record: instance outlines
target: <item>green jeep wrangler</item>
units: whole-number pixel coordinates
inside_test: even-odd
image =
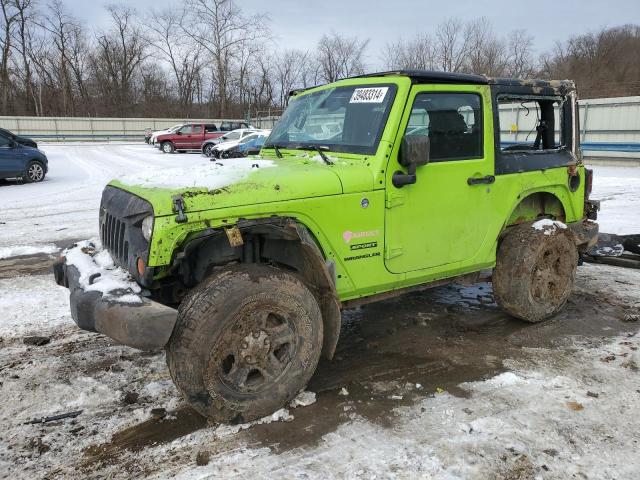
[[[597,203],[588,200],[593,175],[581,164],[576,96],[573,82],[488,78],[484,76],[421,71],[396,71],[360,76],[292,93],[289,105],[258,156],[221,162],[208,162],[198,169],[174,169],[116,179],[104,189],[99,217],[100,241],[82,242],[67,250],[54,269],[57,282],[71,289],[71,314],[80,328],[105,334],[121,344],[141,349],[165,349],[171,377],[188,402],[200,413],[216,421],[249,421],[275,412],[305,388],[321,356],[333,357],[341,326],[341,310],[444,283],[476,280],[492,269],[494,299],[512,316],[534,323],[552,316],[561,309],[571,292],[581,253],[597,241]]]

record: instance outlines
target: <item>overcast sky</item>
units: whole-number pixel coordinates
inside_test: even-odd
[[[397,0],[383,2],[372,0],[322,0],[313,2],[302,0],[236,0],[246,13],[268,13],[271,18],[271,27],[278,45],[288,48],[312,49],[323,33],[334,31],[369,39],[368,62],[373,67],[379,62],[380,52],[386,43],[401,36],[407,38],[419,32],[433,32],[437,24],[449,17],[458,17],[464,21],[484,16],[490,19],[497,34],[505,35],[513,29],[526,28],[535,38],[535,45],[538,53],[549,50],[557,40],[564,40],[573,34],[628,23],[640,23],[640,0],[538,0],[533,2],[494,0]],[[71,12],[86,21],[89,27],[101,27],[107,20],[102,6],[111,1],[63,0]],[[181,0],[128,0],[128,4],[142,11],[154,8],[177,8]]]

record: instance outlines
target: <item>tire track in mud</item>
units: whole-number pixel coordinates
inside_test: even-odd
[[[484,290],[454,286],[416,293],[343,313],[343,327],[338,350],[333,361],[322,360],[307,389],[317,394],[317,402],[310,406],[291,410],[293,421],[256,425],[235,435],[231,444],[226,437],[216,439],[209,447],[219,452],[245,444],[255,448],[267,447],[276,453],[317,446],[323,436],[334,431],[355,415],[382,427],[393,427],[396,407],[412,405],[440,390],[464,398],[468,392],[458,386],[462,383],[484,380],[504,371],[503,361],[526,358],[528,348],[553,350],[560,344],[571,344],[575,335],[597,339],[635,330],[639,327],[622,321],[627,311],[626,302],[608,298],[598,298],[581,291],[574,293],[563,312],[550,321],[540,324],[530,324],[511,319],[486,298],[491,295],[485,284]],[[110,464],[132,452],[165,444],[208,427],[205,420],[197,417],[185,406],[160,419],[151,419],[115,433],[110,442],[86,449],[82,465],[98,462]],[[347,387],[348,396],[339,395],[342,387]],[[594,289],[582,281],[582,289]]]

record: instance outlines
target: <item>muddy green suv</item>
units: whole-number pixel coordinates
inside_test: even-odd
[[[583,167],[579,149],[576,95],[573,82],[501,79],[473,75],[401,70],[357,77],[292,93],[289,104],[258,156],[203,164],[199,167],[140,174],[112,181],[104,190],[99,217],[100,240],[82,242],[67,250],[55,269],[56,281],[70,289],[72,317],[81,328],[103,333],[122,344],[142,349],[165,349],[171,377],[188,402],[202,414],[217,421],[248,421],[271,413],[287,403],[308,384],[321,355],[332,358],[341,328],[341,310],[397,295],[450,282],[474,281],[491,271],[495,301],[514,317],[535,323],[558,313],[571,293],[580,253],[596,242],[596,203],[588,200],[592,173]]]

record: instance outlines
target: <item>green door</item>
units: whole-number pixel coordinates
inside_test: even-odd
[[[491,104],[489,86],[432,85],[413,87],[387,171],[387,191],[385,221],[385,265],[391,273],[400,273],[429,269],[445,272],[460,270],[486,260],[478,258],[490,226],[491,216],[489,211],[494,176]],[[404,135],[427,135],[430,140],[430,163],[417,169],[417,183],[399,188],[394,187],[391,180],[394,172],[402,170],[397,161],[399,146]]]

